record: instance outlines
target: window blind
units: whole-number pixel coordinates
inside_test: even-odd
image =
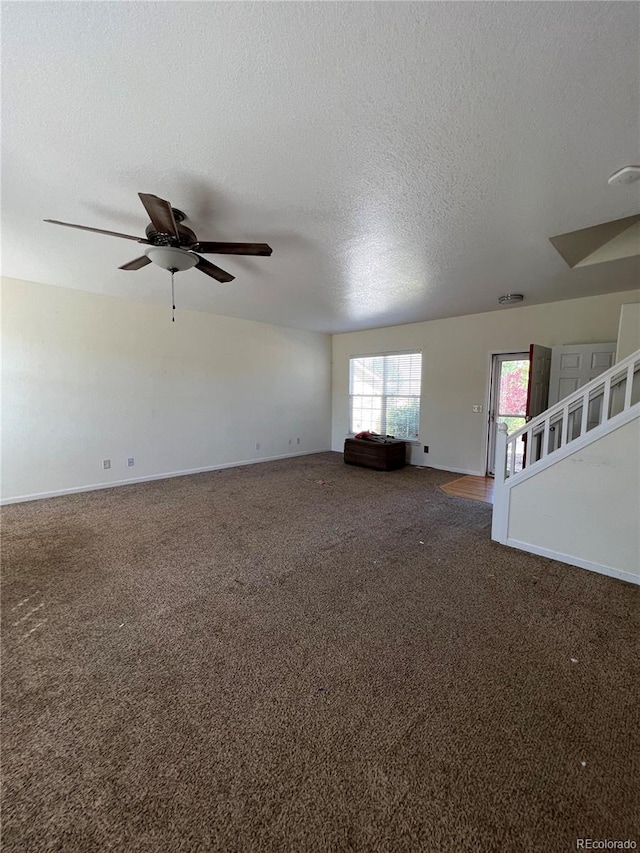
[[[350,358],[350,429],[353,434],[365,430],[406,439],[417,439],[419,432],[422,354],[418,352],[354,357]]]

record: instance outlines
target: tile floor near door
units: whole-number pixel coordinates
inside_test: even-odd
[[[444,493],[453,497],[458,497],[493,504],[494,484],[494,478],[490,477],[469,476],[459,478],[439,487]]]

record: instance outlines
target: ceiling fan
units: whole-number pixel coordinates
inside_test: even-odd
[[[195,267],[220,282],[231,282],[235,277],[204,258],[197,253],[239,255],[270,256],[273,252],[269,245],[262,243],[239,243],[200,241],[194,232],[183,224],[187,216],[181,211],[171,207],[170,203],[152,194],[138,193],[151,221],[145,230],[146,238],[141,238],[131,235],[49,219],[43,220],[46,222],[136,241],[149,246],[143,255],[119,267],[124,270],[137,270],[153,262],[172,273],[186,270]]]

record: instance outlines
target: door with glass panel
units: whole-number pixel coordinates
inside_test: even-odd
[[[492,475],[495,473],[495,459],[496,437],[499,424],[506,423],[509,434],[521,428],[526,422],[530,364],[529,352],[510,353],[494,355],[492,361],[492,375],[489,412],[489,435],[487,472]],[[524,443],[518,440],[516,451],[516,470],[521,470],[524,453]]]

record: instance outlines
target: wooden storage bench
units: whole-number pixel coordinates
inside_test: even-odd
[[[394,470],[404,467],[406,463],[406,444],[403,440],[388,439],[383,442],[376,442],[363,439],[347,438],[344,445],[344,463],[358,465],[385,471]]]

